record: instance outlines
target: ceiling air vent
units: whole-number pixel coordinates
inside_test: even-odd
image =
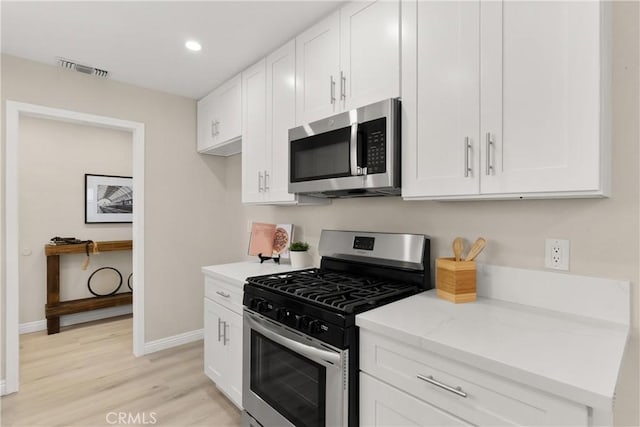
[[[76,71],[84,74],[93,75],[101,77],[108,77],[108,71],[93,67],[85,65],[79,64],[75,62],[64,58],[58,57],[57,60],[59,65],[63,68]]]

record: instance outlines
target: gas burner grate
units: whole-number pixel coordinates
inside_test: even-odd
[[[321,306],[347,313],[357,313],[386,303],[396,299],[400,296],[415,294],[418,290],[418,286],[411,284],[372,277],[354,275],[346,273],[338,273],[314,268],[281,274],[253,277],[248,279],[249,283],[285,294],[294,296],[302,300],[311,302]]]

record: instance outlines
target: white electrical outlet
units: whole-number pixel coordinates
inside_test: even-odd
[[[569,270],[570,246],[569,240],[551,238],[547,238],[545,242],[545,267],[548,268],[567,271]]]

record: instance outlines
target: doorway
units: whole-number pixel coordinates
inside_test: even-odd
[[[19,254],[19,191],[18,172],[19,128],[21,117],[34,117],[112,129],[129,132],[132,139],[132,152],[133,188],[136,206],[133,213],[132,238],[134,243],[132,253],[132,266],[135,283],[133,290],[133,354],[138,357],[144,353],[144,130],[144,124],[108,117],[11,101],[6,101],[6,149],[4,167],[5,197],[5,234],[6,238],[5,255],[6,286],[3,311],[5,315],[4,323],[5,327],[5,381],[3,394],[15,393],[19,388],[19,319],[18,315],[19,299],[19,270],[18,266]]]

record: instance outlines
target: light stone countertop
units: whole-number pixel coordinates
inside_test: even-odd
[[[589,406],[611,411],[613,404],[615,387],[629,331],[628,325],[514,303],[479,297],[477,301],[463,304],[453,304],[436,296],[434,289],[358,315],[356,323],[359,327],[443,356],[569,399]]]
[[[259,276],[264,275],[282,273],[295,270],[290,264],[277,264],[272,261],[266,261],[261,264],[256,260],[239,262],[202,267],[203,274],[235,284],[240,287],[244,285],[247,277]]]

